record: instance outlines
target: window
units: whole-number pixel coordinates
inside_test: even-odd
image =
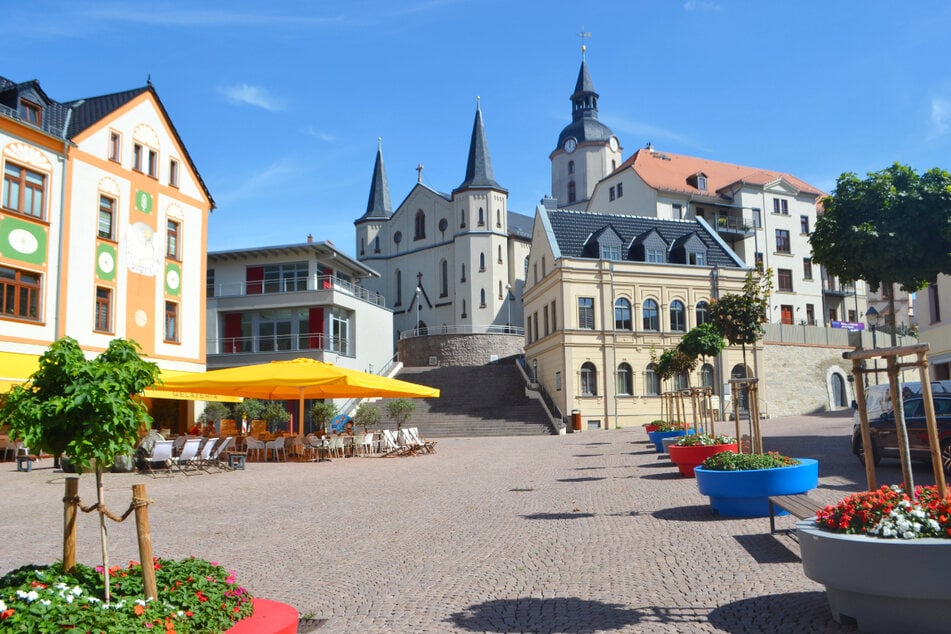
[[[143,145],[136,143],[133,146],[133,164],[132,166],[133,170],[141,172],[142,171],[143,149]]]
[[[179,187],[179,165],[178,161],[174,159],[170,159],[169,166],[169,185],[173,187]]]
[[[484,252],[480,252],[479,261],[479,271],[483,273],[486,269],[485,260],[485,256]]]
[[[158,178],[158,155],[155,150],[149,149],[148,152],[148,175],[153,178]]]
[[[930,323],[936,323],[941,321],[941,313],[938,288],[936,284],[929,283],[927,290]]]
[[[707,177],[701,174],[697,176],[697,188],[702,191],[707,191]]]
[[[331,336],[330,347],[331,350],[342,354],[351,354],[349,345],[350,341],[349,333],[350,331],[350,312],[345,309],[336,307],[331,310],[330,317]]]
[[[780,253],[791,253],[789,230],[777,229],[775,230],[776,242],[776,251]]]
[[[576,202],[576,186],[573,180],[568,183],[568,203],[572,203]]]
[[[585,362],[581,367],[580,373],[581,383],[581,394],[585,396],[593,396],[597,395],[597,371],[594,365],[590,362]]]
[[[706,323],[708,319],[708,315],[709,305],[706,301],[702,301],[697,303],[695,310],[696,324],[699,325]]]
[[[788,215],[788,201],[784,199],[773,198],[773,213],[779,214]]]
[[[561,371],[556,371],[555,374],[555,385],[556,391],[560,391],[562,388],[562,376]]]
[[[549,308],[546,304],[543,308],[543,317],[544,329],[543,331],[545,336],[548,336],[550,333]]]
[[[42,125],[42,110],[40,106],[34,103],[24,99],[21,99],[19,103],[19,116],[24,121],[38,127]]]
[[[689,265],[702,266],[706,266],[706,253],[697,251],[699,252],[687,252],[687,262]]]
[[[689,388],[689,382],[687,374],[683,372],[679,372],[674,374],[674,390],[681,390]]]
[[[542,278],[544,278],[547,273],[546,266],[546,257],[547,256],[543,255],[541,260],[541,264]]]
[[[503,257],[502,246],[500,245],[499,244],[498,249],[497,261],[499,264],[503,264]]]
[[[115,132],[110,132],[108,151],[108,159],[115,162],[120,162],[121,158],[121,137],[119,133]]]
[[[5,316],[40,321],[40,274],[0,266],[0,316]]]
[[[620,246],[614,245],[603,245],[600,250],[601,252],[601,259],[608,260],[616,261],[620,260]]]
[[[617,186],[617,197],[619,198],[623,196],[623,183],[618,183]]]
[[[651,299],[648,299],[644,301],[642,309],[643,325],[643,329],[647,331],[659,331],[659,315],[657,302]]]
[[[793,318],[793,305],[781,305],[781,324],[791,325],[794,323]]]
[[[112,293],[111,289],[103,287],[96,287],[96,294],[94,323],[94,330],[101,332],[112,332],[111,321],[111,303]]]
[[[465,210],[460,210],[461,221],[460,222],[460,228],[464,228],[466,227],[465,214]]]
[[[374,253],[380,253],[381,250],[380,245],[380,240],[379,236],[378,236],[374,238]]]
[[[702,365],[700,372],[701,384],[704,387],[714,388],[714,369],[712,365],[708,363]]]
[[[178,319],[178,304],[174,302],[165,302],[164,342],[179,342]]]
[[[613,186],[609,188],[609,201],[614,201],[616,197],[615,190],[615,186],[614,188]]]
[[[179,222],[174,220],[167,220],[167,227],[166,254],[168,258],[180,260],[180,233],[181,227]]]
[[[815,320],[815,308],[813,304],[806,304],[806,320],[808,325],[816,325]]]
[[[11,163],[7,163],[4,168],[4,176],[2,196],[2,204],[4,208],[43,220],[44,214],[45,184],[46,176]]]
[[[672,204],[672,219],[683,219],[683,208],[681,204]]]
[[[631,303],[625,298],[620,298],[615,301],[615,330],[632,330],[632,322]]]
[[[684,304],[678,300],[674,300],[670,305],[669,314],[670,312],[670,327],[671,331],[680,332],[686,332],[685,311]]]
[[[666,262],[665,253],[664,249],[654,248],[647,247],[647,262],[654,263],[662,263]]]
[[[502,225],[501,217],[501,213],[500,209],[497,209],[496,216],[496,227],[501,229]]]
[[[764,257],[762,252],[756,252],[754,255],[756,269],[761,273],[764,271]]]
[[[529,314],[526,318],[526,330],[525,330],[528,343],[532,343],[532,326],[531,322],[532,318]]]
[[[481,289],[480,290],[480,308],[485,308],[486,306],[486,296],[485,289],[483,288]]]
[[[485,226],[484,212],[483,208],[480,207],[478,213],[478,223],[477,223],[479,227]]]
[[[758,229],[762,227],[762,214],[761,209],[757,208],[752,208],[752,221],[753,227]]]
[[[660,395],[660,379],[656,372],[656,365],[652,363],[647,366],[645,373],[645,393],[648,395]]]
[[[465,263],[461,263],[461,280],[459,280],[463,283],[467,281],[466,272],[466,267]]]
[[[402,303],[401,299],[402,279],[402,275],[400,270],[395,270],[395,295],[394,306],[401,306]],[[464,280],[464,268],[463,270],[463,282]]]
[[[805,235],[809,233],[809,217],[805,215],[800,216],[800,221],[801,233]]]
[[[415,217],[415,225],[414,240],[419,240],[425,238],[425,214],[422,210],[418,210]]]
[[[810,258],[803,258],[803,275],[804,279],[809,280],[813,279],[812,267],[812,263]]]
[[[440,265],[440,297],[448,297],[448,264],[447,260],[443,259]]]
[[[568,173],[570,174],[574,174],[575,172],[575,164],[573,160],[572,160],[568,162]]]
[[[534,262],[536,263],[533,263],[533,281],[536,285],[538,282],[539,277],[538,274],[538,262]]]
[[[98,217],[98,237],[110,240],[115,240],[114,229],[115,205],[115,200],[104,195],[100,195],[100,199]]]
[[[538,314],[536,311],[533,315],[533,322],[532,320],[533,328],[533,337],[536,342],[539,338],[539,319]]]
[[[206,274],[206,297],[215,297],[215,270],[212,268],[208,268]]]
[[[503,289],[502,282],[500,279],[498,282],[498,299],[501,300],[503,299]]]
[[[629,395],[633,394],[633,373],[630,365],[626,363],[622,363],[617,367],[616,388],[617,395]]]
[[[293,262],[261,267],[261,272],[264,293],[281,293],[307,290],[308,274],[308,262]],[[330,280],[328,278],[325,282],[328,289]]]
[[[552,332],[557,331],[557,320],[555,308],[556,306],[555,301],[551,301],[551,312],[552,328]]]
[[[466,317],[467,319],[466,305],[467,307],[466,301],[464,298],[462,302],[462,307],[461,318],[465,319]]]
[[[581,329],[594,329],[594,321],[593,298],[582,297],[578,299],[578,327]]]
[[[778,281],[778,290],[784,292],[793,292],[793,283],[792,270],[788,269],[777,269]]]

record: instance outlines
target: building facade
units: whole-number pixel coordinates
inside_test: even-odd
[[[920,341],[930,345],[928,355],[931,377],[935,380],[944,380],[951,379],[951,316],[948,312],[951,301],[951,276],[939,275],[935,283],[916,293],[915,310]]]
[[[367,287],[383,295],[394,316],[395,335],[409,331],[454,333],[504,331],[522,323],[521,294],[530,242],[531,218],[508,210],[508,190],[495,181],[481,111],[478,107],[473,126],[465,178],[450,194],[441,193],[418,181],[396,210],[392,209],[381,147],[377,152],[366,213],[355,222],[357,260],[379,271],[380,277],[366,280]]]

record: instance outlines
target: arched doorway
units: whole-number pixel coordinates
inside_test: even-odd
[[[740,389],[733,385],[732,393],[734,398],[736,398],[741,411],[748,411],[748,393],[746,388]],[[749,378],[746,366],[742,364],[736,364],[731,370],[730,375],[730,379]]]
[[[843,407],[848,407],[849,403],[848,391],[845,380],[840,373],[834,372],[830,378],[831,385],[832,403],[833,409]]]

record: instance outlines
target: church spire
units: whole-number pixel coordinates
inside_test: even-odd
[[[598,118],[597,102],[599,95],[595,92],[585,59],[583,57],[574,92],[570,98],[573,105],[572,116],[573,122],[583,118]]]
[[[375,218],[387,219],[392,215],[392,209],[384,165],[382,151],[382,138],[378,139],[378,149],[370,189],[366,212],[362,219]]]
[[[477,109],[473,126],[465,179],[456,189],[456,191],[468,188],[491,188],[508,192],[495,181],[482,116],[480,102],[477,100]]]

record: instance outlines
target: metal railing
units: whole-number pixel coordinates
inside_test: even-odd
[[[207,340],[207,348],[210,354],[260,353],[292,351],[328,351],[348,356],[353,343],[348,339],[329,336],[323,333],[300,333],[298,334],[262,336],[232,337],[213,338]]]
[[[340,291],[345,292],[357,298],[379,306],[385,306],[385,298],[380,294],[353,283],[334,276],[315,275],[306,277],[294,277],[282,279],[253,281],[208,285],[208,297],[231,297],[253,295],[293,293],[298,292]]]
[[[28,125],[32,125],[58,137],[63,138],[65,135],[62,127],[55,127],[51,125],[52,117],[46,116],[49,113],[43,112],[42,123],[40,126],[36,126],[22,117],[17,109],[8,107],[4,105],[0,105],[0,115],[12,118],[20,121]]]
[[[423,327],[416,329],[407,330],[400,332],[399,339],[402,340],[420,336],[441,335],[476,334],[500,334],[524,336],[524,328],[514,326],[493,324],[484,326],[468,325],[458,325],[454,326],[446,325],[431,327]]]
[[[752,232],[752,227],[744,218],[735,216],[723,215],[717,214],[714,220],[714,227],[718,230],[722,230],[741,233]]]

